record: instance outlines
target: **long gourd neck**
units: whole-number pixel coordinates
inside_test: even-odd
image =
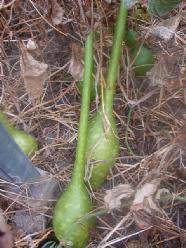
[[[82,184],[84,182],[85,172],[85,157],[87,142],[88,120],[89,111],[90,105],[90,93],[92,80],[93,62],[93,34],[94,33],[90,32],[86,40],[85,46],[84,65],[84,80],[81,104],[80,120],[79,124],[78,135],[78,140],[77,144],[75,161],[73,173],[72,178],[72,183]]]
[[[121,0],[115,28],[115,31],[113,40],[113,44],[111,52],[111,56],[109,62],[107,74],[106,83],[106,88],[104,93],[102,105],[104,109],[108,114],[112,115],[113,109],[113,102],[116,86],[117,77],[119,64],[121,56],[122,50],[122,45],[125,32],[126,21],[127,17],[127,12],[124,1],[122,0]]]

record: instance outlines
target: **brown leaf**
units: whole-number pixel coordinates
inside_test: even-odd
[[[160,55],[159,54],[157,61],[154,65],[154,66],[151,71],[150,79],[151,79],[150,81],[153,87],[154,86],[161,85],[159,86],[165,85],[165,80],[169,75],[167,67],[167,64],[164,56]]]
[[[168,19],[164,20],[156,26],[154,27],[152,27],[151,32],[153,35],[158,37],[162,39],[167,42],[173,37],[179,25],[181,18],[181,16],[179,15],[172,17]]]
[[[181,56],[180,51],[175,51],[174,54],[174,58],[173,60],[173,55],[169,55],[160,53],[157,55],[157,60],[154,66],[151,70],[149,78],[150,78],[150,82],[152,86],[158,86],[162,87],[163,86],[170,92],[174,91],[175,89],[179,89],[180,87],[184,87],[181,85],[180,68],[180,58]]]
[[[28,94],[31,99],[32,100],[39,99],[43,91],[43,87],[44,83],[47,78],[47,73],[48,65],[42,62],[36,60],[27,50],[21,43],[20,45],[21,51],[20,64],[22,77],[23,77],[26,89]]]
[[[128,184],[121,184],[117,186],[110,190],[107,190],[105,195],[104,200],[105,203],[107,208],[112,209],[120,208],[122,205],[122,200],[129,200],[134,195],[134,191],[130,185]]]
[[[2,210],[0,208],[0,248],[12,248],[13,246],[13,238],[8,226],[4,218]]]
[[[75,43],[74,42],[71,46],[72,50],[72,55],[70,60],[69,69],[69,73],[71,74],[75,81],[78,81],[83,79],[83,72],[84,70],[82,62],[81,63],[82,57],[82,50],[80,46],[79,46]]]
[[[38,49],[38,47],[34,40],[33,39],[29,39],[26,46],[27,50],[33,51],[34,50]]]
[[[58,25],[63,22],[62,21],[64,15],[64,11],[60,4],[56,1],[58,0],[51,0],[51,16],[50,16],[52,24],[55,26],[56,25]]]
[[[150,197],[156,193],[159,183],[159,180],[155,179],[148,183],[146,183],[139,188],[140,189],[137,189],[133,203],[134,207],[135,206],[139,204],[144,204],[145,200],[146,200]]]
[[[130,209],[133,213],[134,219],[139,228],[144,229],[148,228],[152,226],[152,219],[155,214],[160,213],[161,213],[161,211],[154,201],[153,197],[157,191],[158,189],[159,183],[160,183],[158,179],[155,179],[150,182],[143,185],[138,189],[137,190],[135,194],[134,200]]]

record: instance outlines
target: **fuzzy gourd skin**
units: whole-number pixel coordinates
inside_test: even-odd
[[[21,149],[27,156],[32,156],[38,149],[38,144],[35,138],[32,136],[28,134],[27,134],[23,131],[15,129],[14,129],[9,133],[13,139]]]
[[[20,148],[27,156],[32,156],[38,149],[38,144],[36,139],[32,136],[28,134],[23,131],[18,129],[12,125],[12,124],[9,120],[4,113],[0,113],[0,123],[5,127],[9,134],[15,142]]]
[[[91,201],[88,194],[86,186],[84,181],[85,175],[85,167],[86,163],[85,159],[87,142],[88,122],[89,111],[90,105],[90,93],[92,82],[93,60],[93,34],[94,33],[90,32],[86,40],[85,47],[84,80],[84,86],[82,92],[81,105],[80,122],[79,120],[78,136],[74,166],[72,174],[72,178],[71,182],[66,191],[60,198],[57,203],[54,210],[53,223],[54,231],[56,236],[60,242],[64,247],[79,248],[83,248],[85,247],[89,237],[90,228],[92,227],[92,219],[88,216],[92,209]]]
[[[104,91],[102,95],[102,100],[101,105],[97,112],[95,116],[91,121],[89,125],[88,135],[87,140],[88,141],[86,157],[87,158],[86,179],[88,182],[88,184],[92,190],[98,190],[102,186],[108,175],[111,167],[115,164],[115,161],[118,156],[119,150],[119,142],[116,127],[115,120],[113,114],[113,104],[117,80],[119,65],[120,60],[122,52],[122,46],[125,34],[126,26],[127,14],[127,10],[125,5],[125,1],[121,0],[116,22],[111,53],[108,65],[107,75],[105,80],[106,84]]]
[[[54,210],[53,222],[54,230],[56,236],[58,240],[62,240],[62,245],[66,246],[71,245],[70,247],[77,248],[81,248],[85,247],[89,236],[89,230],[93,223],[90,219],[86,220],[82,220],[82,225],[81,222],[81,216],[83,217],[92,210],[91,203],[87,192],[84,185],[72,183],[69,187],[67,191],[61,196],[57,203]]]
[[[88,138],[87,151],[87,180],[93,190],[99,189],[106,179],[110,169],[115,163],[117,157],[119,153],[119,143],[115,121],[113,115],[108,118],[103,117],[107,114],[103,114],[103,111],[100,112],[97,112],[95,117],[90,121],[88,134],[89,140]],[[91,158],[91,160],[88,159]]]

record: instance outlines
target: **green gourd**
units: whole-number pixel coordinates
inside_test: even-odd
[[[0,124],[1,124],[5,127],[9,134],[17,144],[24,153],[28,156],[32,156],[38,149],[38,144],[36,138],[28,134],[23,131],[16,128],[10,121],[4,113],[0,112]]]
[[[116,81],[118,72],[118,68],[121,55],[122,51],[122,45],[125,32],[126,21],[127,17],[127,13],[124,1],[121,1],[118,13],[114,36],[113,43],[106,81],[106,87],[104,91],[103,98],[100,106],[97,112],[89,124],[87,151],[87,161],[86,176],[87,184],[92,188],[90,189],[96,190],[100,188],[106,179],[111,167],[114,165],[119,153],[119,142],[115,120],[113,113],[113,101],[116,85]]]
[[[126,36],[125,41],[127,45],[130,49],[134,47],[136,47],[136,46],[138,43],[138,36],[137,32],[132,29],[129,29],[126,34]]]
[[[135,75],[140,76],[145,76],[148,71],[153,67],[154,63],[154,58],[151,51],[145,47],[143,46],[138,46],[132,49],[131,48],[130,55],[131,61],[135,61],[133,63],[133,67],[132,67],[135,73]]]
[[[138,33],[131,29],[130,28],[127,32],[126,37],[126,43],[129,47],[129,51],[130,61],[132,64],[132,68],[137,76],[145,76],[148,71],[153,67],[154,63],[154,58],[152,53],[149,49],[144,46],[141,46],[138,40],[137,34]]]
[[[85,172],[85,156],[87,141],[88,119],[89,110],[90,102],[90,92],[92,80],[93,60],[93,35],[91,31],[86,39],[85,50],[84,82],[83,93],[82,91],[81,110],[79,128],[78,134],[78,138],[74,168],[70,184],[64,194],[60,198],[57,203],[54,210],[53,221],[53,226],[55,234],[58,239],[63,246],[67,247],[68,246],[75,248],[82,248],[86,246],[87,241],[89,237],[89,231],[93,224],[92,219],[83,218],[92,210],[91,201],[84,182]]]

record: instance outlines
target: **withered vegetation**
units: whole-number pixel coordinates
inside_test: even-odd
[[[186,74],[185,66],[186,52],[184,37],[185,16],[182,17],[173,38],[168,42],[154,37],[150,32],[154,25],[161,21],[148,15],[145,0],[142,5],[138,5],[129,11],[128,26],[133,28],[138,32],[141,43],[145,43],[153,52],[156,59],[155,65],[151,72],[145,77],[136,77],[129,66],[125,66],[128,55],[128,49],[124,45],[118,78],[118,84],[114,107],[114,111],[119,132],[120,146],[120,155],[103,189],[95,194],[90,192],[95,203],[97,216],[97,228],[92,233],[90,242],[88,247],[182,247],[186,238],[184,204],[186,200],[185,184],[186,174],[184,164],[185,160],[186,134],[185,90]],[[0,13],[0,107],[7,113],[17,126],[33,134],[39,141],[40,149],[32,159],[33,163],[54,175],[61,183],[63,189],[71,179],[71,171],[76,143],[80,106],[80,97],[76,88],[76,81],[82,73],[82,50],[77,47],[83,47],[86,33],[93,24],[95,32],[95,80],[104,87],[104,79],[112,41],[113,30],[117,7],[117,0],[110,4],[103,0],[94,1],[82,0],[75,1],[65,0],[38,0],[1,1]],[[11,222],[12,217],[16,211],[35,211],[27,206],[6,197],[6,183],[0,180],[0,205],[12,229],[16,247],[36,247],[53,237],[51,224],[52,208],[48,210],[48,228],[41,232],[28,235],[17,229],[15,223]],[[135,202],[136,195],[126,201],[122,200],[122,206],[118,209],[111,210],[103,214],[100,210],[105,209],[104,197],[106,191],[120,184],[129,184],[133,192],[137,192],[149,183],[157,182],[154,192],[140,201]],[[30,38],[32,40],[31,49],[26,52],[34,58],[38,71],[44,65],[44,79],[42,73],[42,84],[28,87],[28,83],[37,84],[38,76],[34,75],[36,80],[27,75],[27,85],[25,81],[25,75],[20,66],[20,60]],[[172,11],[167,18],[183,14],[181,7]],[[99,97],[91,105],[91,116],[98,105]],[[41,71],[37,74],[41,77]]]

